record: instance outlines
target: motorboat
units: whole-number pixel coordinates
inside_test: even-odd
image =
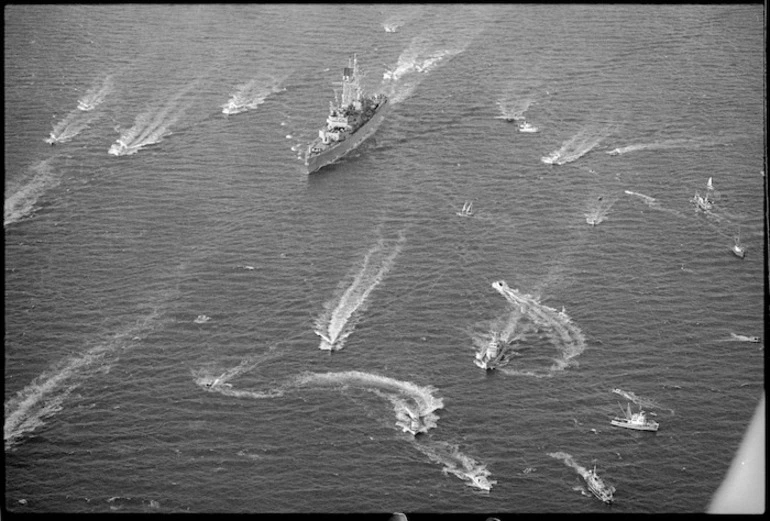
[[[537,127],[534,126],[526,122],[523,121],[518,124],[518,131],[524,133],[534,133],[538,131]]]
[[[616,417],[610,422],[614,426],[635,430],[646,431],[650,431],[654,432],[658,430],[659,424],[655,421],[647,418],[645,412],[641,409],[636,413],[632,413],[629,404],[627,410],[623,410],[624,418]]]

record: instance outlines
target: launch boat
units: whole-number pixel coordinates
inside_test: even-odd
[[[354,55],[349,61],[349,66],[344,68],[342,79],[342,101],[330,102],[330,111],[325,127],[319,130],[317,138],[308,146],[305,156],[305,165],[309,174],[337,161],[353,150],[373,134],[381,123],[389,106],[389,99],[383,94],[365,96],[361,86],[357,59]]]

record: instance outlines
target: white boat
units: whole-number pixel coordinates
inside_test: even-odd
[[[559,159],[560,155],[558,151],[556,151],[551,153],[547,156],[542,157],[541,160],[544,163],[549,164],[553,164]]]
[[[538,131],[537,127],[534,126],[526,122],[521,122],[518,126],[518,131],[524,133],[534,133]]]
[[[614,501],[613,494],[616,489],[612,486],[606,485],[603,481],[596,473],[595,464],[593,470],[587,470],[583,475],[589,489],[597,498],[608,504],[612,503]]]
[[[468,217],[473,215],[472,202],[466,201],[463,206],[462,210],[455,213],[459,216]]]
[[[488,371],[503,365],[506,365],[511,356],[510,353],[506,352],[506,345],[501,345],[500,341],[496,338],[490,341],[485,350],[477,352],[474,362],[477,366]]]
[[[625,418],[616,417],[610,423],[614,426],[635,430],[646,431],[658,431],[659,424],[653,420],[647,418],[645,413],[642,409],[637,413],[632,413],[629,404],[627,410],[620,409],[623,411]]]

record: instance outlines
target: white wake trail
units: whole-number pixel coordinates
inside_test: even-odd
[[[509,287],[505,281],[496,281],[491,285],[514,306],[546,335],[551,344],[555,347],[559,356],[553,359],[553,363],[547,371],[535,370],[524,371],[501,368],[501,371],[507,374],[523,374],[540,377],[550,376],[576,363],[574,359],[582,353],[586,346],[585,339],[580,329],[574,324],[564,310],[558,311],[540,303],[536,298]]]
[[[364,311],[370,294],[382,281],[392,267],[406,240],[403,230],[396,241],[387,241],[382,239],[366,253],[361,269],[356,274],[352,283],[337,299],[332,299],[325,304],[326,311],[316,321],[316,332],[322,339],[319,349],[334,351],[342,349],[346,338],[352,333],[355,322],[352,318]]]

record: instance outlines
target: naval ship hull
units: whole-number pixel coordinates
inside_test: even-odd
[[[310,156],[309,151],[312,145],[308,149],[305,160],[308,175],[316,172],[322,168],[335,162],[345,156],[374,134],[390,108],[389,100],[385,100],[370,120],[353,134],[343,141],[316,155]]]

